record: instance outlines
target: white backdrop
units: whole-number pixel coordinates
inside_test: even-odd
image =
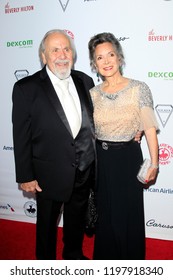
[[[93,77],[97,85],[97,80],[95,76],[90,70],[87,45],[89,40],[94,34],[106,31],[114,33],[121,42],[125,53],[126,61],[125,76],[145,81],[151,88],[154,100],[154,105],[161,131],[159,135],[160,155],[160,172],[156,184],[144,191],[145,205],[146,237],[173,240],[173,136],[171,130],[173,126],[173,57],[172,53],[173,47],[173,26],[172,22],[173,8],[173,1],[169,0],[68,0],[34,0],[0,0],[0,44],[1,64],[0,75],[1,79],[0,88],[0,192],[0,218],[35,223],[36,206],[34,197],[23,194],[15,182],[15,175],[13,149],[11,114],[12,103],[11,99],[12,89],[15,82],[25,76],[32,74],[41,68],[38,55],[39,43],[46,32],[51,29],[58,28],[67,30],[71,36],[74,36],[78,56],[75,68],[85,72]],[[142,139],[143,156],[148,157],[145,139]]]

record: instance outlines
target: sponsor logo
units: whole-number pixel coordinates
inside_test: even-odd
[[[14,73],[15,76],[17,80],[19,80],[29,75],[29,72],[26,70],[16,70]]]
[[[73,39],[74,39],[74,34],[70,31],[65,29],[64,31],[68,34],[67,35]]]
[[[33,218],[36,217],[37,210],[36,203],[31,201],[29,201],[25,203],[24,206],[24,211],[27,217],[28,216]]]
[[[169,145],[165,143],[163,143],[159,145],[159,162],[161,165],[165,165],[170,164],[170,161],[173,156],[173,147],[172,147]]]
[[[11,212],[15,212],[14,208],[9,204],[7,204],[7,205]]]
[[[9,146],[5,146],[4,145],[3,150],[9,151],[13,151],[15,149],[13,147]]]
[[[158,189],[160,188],[155,188],[150,186],[150,187],[143,190],[146,192],[157,193],[161,194],[159,193],[169,195],[173,195],[173,189],[169,188],[162,188]]]
[[[160,223],[155,221],[155,219],[151,219],[146,222],[146,226],[151,227],[160,228],[169,229],[173,229],[173,225],[168,225]]]
[[[131,38],[127,37],[118,37],[120,38],[116,38],[120,41],[124,41]]]
[[[173,106],[171,105],[162,104],[158,104],[155,108],[157,114],[163,127],[165,127],[173,111]]]
[[[14,208],[9,204],[8,203],[4,205],[0,205],[0,211],[3,210],[6,212],[6,211],[10,212],[9,211],[11,212],[15,212]]]
[[[34,10],[34,6],[33,5],[20,7],[10,7],[9,2],[7,2],[7,4],[5,6],[5,14],[17,13],[22,12],[30,12]]]
[[[33,40],[24,40],[22,41],[17,41],[7,42],[7,47],[16,47],[25,48],[32,47],[33,43]]]
[[[162,35],[164,34],[159,35],[155,34],[154,30],[153,28],[150,32],[149,30],[148,37],[148,41],[153,42],[157,42],[155,41],[160,42],[160,41],[162,42],[169,41],[173,41],[173,35],[169,34],[171,35]]]
[[[61,6],[63,11],[65,12],[66,9],[69,2],[69,0],[59,0],[59,2]]]
[[[166,80],[173,80],[173,72],[148,72],[148,77],[151,78],[162,78]]]

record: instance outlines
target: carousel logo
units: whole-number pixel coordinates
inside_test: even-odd
[[[9,204],[5,204],[7,205],[0,205],[0,210],[6,210],[4,211],[9,210],[11,211],[9,212],[15,212],[14,208]]]
[[[29,74],[30,73],[26,70],[16,70],[14,74],[17,80],[19,80],[23,78],[28,76]]]
[[[163,143],[159,145],[159,163],[162,165],[166,165],[170,163],[170,161],[173,156],[173,147],[170,146],[170,145]]]
[[[29,12],[34,10],[34,6],[33,5],[29,6],[18,7],[12,8],[10,6],[8,1],[7,4],[5,6],[5,14],[17,13],[22,12]]]
[[[154,31],[154,30],[153,28],[150,32],[149,30],[148,37],[148,41],[153,42],[159,41],[163,42],[168,41],[173,41],[173,35],[162,35],[164,34],[160,35],[156,35]]]
[[[24,211],[26,215],[33,218],[34,217],[36,217],[37,210],[36,203],[31,201],[29,201],[25,203],[24,206]]]
[[[59,2],[64,12],[65,12],[66,9],[69,2],[69,0],[63,1],[64,0],[59,0]]]
[[[173,106],[172,105],[168,105],[160,104],[156,106],[155,109],[160,120],[163,127],[165,127],[171,115],[173,110]]]
[[[169,225],[158,223],[153,219],[151,219],[146,222],[146,226],[150,227],[161,228],[169,229],[173,229],[173,225]]]

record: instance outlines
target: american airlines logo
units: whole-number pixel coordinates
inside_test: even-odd
[[[8,204],[0,205],[0,212],[4,212],[5,213],[6,211],[10,212],[8,211],[13,212],[15,212],[15,210],[11,205],[7,203]]]

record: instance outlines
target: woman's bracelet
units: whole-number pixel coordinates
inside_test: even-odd
[[[159,164],[157,165],[151,163],[150,167],[153,168],[158,169],[159,168]]]

